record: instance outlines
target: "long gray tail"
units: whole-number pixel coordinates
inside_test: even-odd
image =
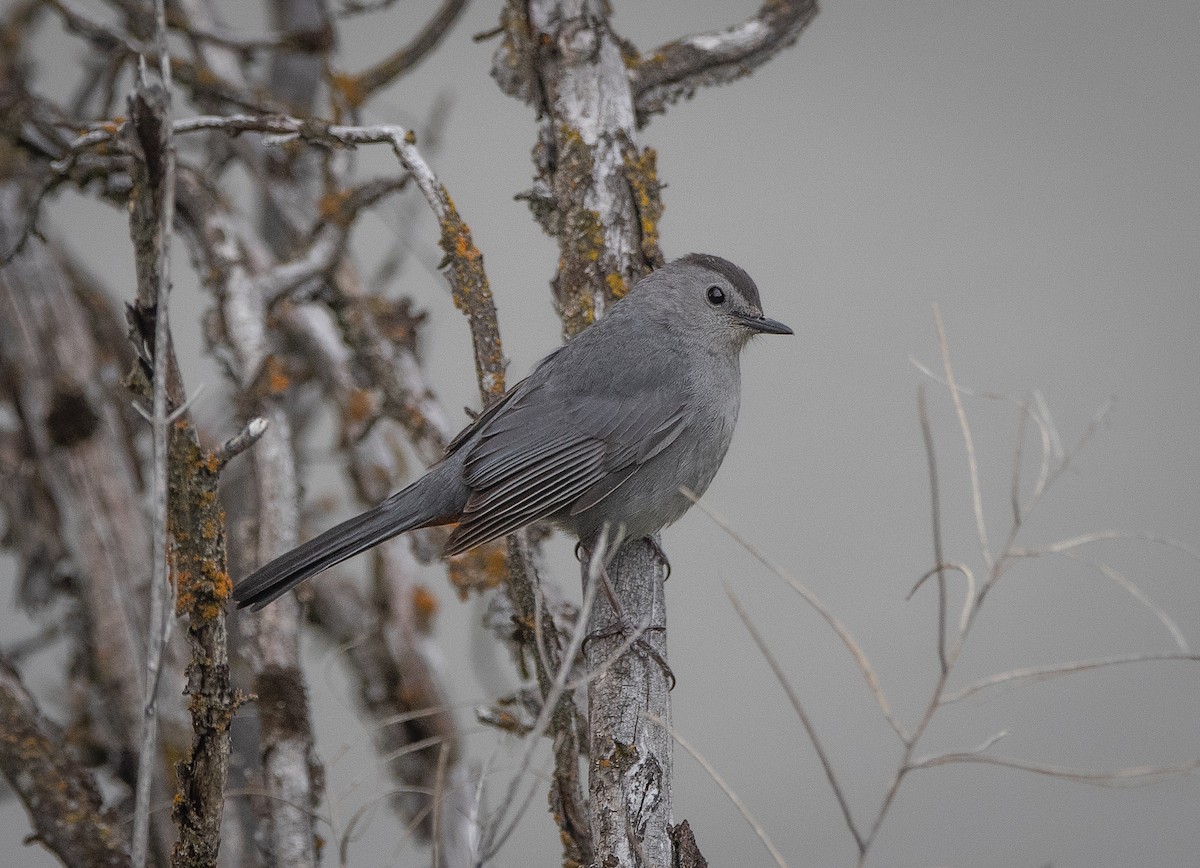
[[[388,498],[377,506],[339,524],[265,564],[238,584],[232,595],[239,609],[248,606],[257,611],[303,581],[384,541],[414,528],[454,521],[466,500],[466,487],[461,480],[461,468],[447,467],[445,461],[408,487]]]

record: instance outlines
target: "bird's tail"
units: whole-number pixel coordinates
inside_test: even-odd
[[[232,595],[239,608],[249,607],[257,611],[295,586],[321,572],[384,541],[414,528],[445,523],[455,518],[465,500],[465,486],[460,494],[453,483],[442,485],[447,474],[437,473],[437,469],[374,507],[337,525],[265,564],[238,584]]]

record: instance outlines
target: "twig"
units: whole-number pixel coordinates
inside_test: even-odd
[[[771,839],[762,825],[753,815],[745,804],[708,759],[701,753],[670,724],[656,717],[648,715],[646,719],[664,728],[676,743],[685,749],[701,766],[730,800],[769,852],[776,865],[780,868],[787,868],[787,864],[782,855]]]
[[[938,582],[937,651],[942,672],[945,673],[949,667],[946,651],[946,625],[947,591],[944,570],[940,500],[937,466],[932,430],[928,414],[923,383],[918,390],[918,411],[923,440],[926,450],[931,496],[931,518],[935,568]]]
[[[925,582],[932,576],[948,569],[961,573],[967,581],[967,591],[960,616],[956,644],[947,657],[948,662],[951,666],[960,652],[975,604],[976,582],[973,572],[967,565],[957,562],[948,562],[940,564],[928,571],[920,577],[906,596],[906,600],[910,600]]]
[[[971,752],[941,754],[917,760],[909,766],[909,770],[921,770],[953,763],[976,763],[994,765],[1092,785],[1114,787],[1141,786],[1158,782],[1164,779],[1189,774],[1200,769],[1200,759],[1176,766],[1146,766],[1128,767],[1109,770],[1086,770],[1031,762],[1004,756],[993,756]]]
[[[150,613],[142,735],[136,787],[134,823],[131,851],[133,868],[145,866],[149,839],[151,788],[155,777],[157,738],[157,693],[161,675],[163,655],[173,620],[165,607],[174,607],[168,583],[168,379],[171,356],[169,312],[171,230],[174,217],[174,156],[170,135],[170,59],[167,53],[164,0],[155,0],[156,39],[160,60],[160,81],[151,86],[145,75],[145,63],[142,59],[135,93],[131,98],[131,118],[141,147],[144,169],[136,173],[143,183],[139,195],[150,201],[150,210],[135,208],[132,215],[134,237],[146,234],[148,228],[136,222],[158,220],[153,229],[153,261],[148,262],[139,257],[139,301],[144,311],[150,307],[148,297],[153,297],[154,323],[152,453],[153,533],[151,559]]]
[[[851,835],[854,839],[860,853],[865,852],[865,842],[855,823],[846,797],[838,781],[831,762],[818,735],[799,698],[762,636],[728,583],[725,588],[725,592],[791,703],[817,754]]]
[[[1147,653],[1106,657],[1041,667],[1029,667],[1010,670],[975,682],[951,693],[944,693],[939,701],[943,706],[965,700],[978,693],[1001,687],[1016,687],[1028,683],[1034,683],[1052,679],[1060,676],[1080,673],[1096,669],[1135,663],[1158,661],[1200,661],[1200,654],[1184,653]]]
[[[981,552],[988,571],[992,570],[994,561],[988,540],[988,536],[983,512],[982,497],[978,466],[973,439],[963,404],[961,395],[956,384],[940,307],[935,303],[933,307],[934,319],[946,378],[958,418],[966,451],[971,483],[973,506]]]
[[[398,49],[382,61],[356,75],[340,74],[335,77],[336,83],[353,108],[360,106],[377,91],[414,67],[430,53],[450,31],[467,5],[468,0],[443,0],[442,4],[411,41]]]
[[[1068,551],[1059,553],[1064,557],[1077,561],[1096,570],[1119,586],[1156,617],[1168,631],[1180,652],[1185,653],[1189,651],[1188,643],[1182,631],[1170,616],[1159,606],[1134,582],[1107,563],[1086,559],[1073,552]]]
[[[687,489],[680,489],[684,494],[724,531],[758,561],[791,586],[829,625],[848,650],[865,679],[869,690],[886,720],[904,743],[908,743],[911,737],[896,717],[883,691],[877,674],[868,657],[843,623],[801,582],[772,561],[729,524],[721,515],[701,501],[697,495]]]
[[[213,456],[217,463],[218,472],[233,459],[252,446],[258,441],[265,432],[268,426],[267,420],[261,416],[254,416],[246,422],[242,430],[227,440],[214,452]]]
[[[1048,554],[1060,554],[1079,547],[1101,541],[1118,540],[1138,540],[1163,545],[1177,550],[1200,562],[1200,550],[1182,541],[1169,536],[1137,531],[1107,530],[1098,532],[1083,534],[1035,548],[1013,550],[1013,555],[1018,557],[1037,556]]]
[[[1012,476],[1010,491],[1010,504],[1012,512],[1012,522],[1014,526],[1019,525],[1023,520],[1024,512],[1021,505],[1021,474],[1023,462],[1024,446],[1026,434],[1026,425],[1031,412],[1028,399],[1020,408]]]
[[[61,735],[49,720],[43,717],[15,670],[0,658],[0,771],[28,809],[36,839],[70,868],[128,868],[130,860],[123,847],[121,831],[111,825],[104,811],[100,792],[91,773],[74,760]],[[20,859],[10,852],[10,858]]]

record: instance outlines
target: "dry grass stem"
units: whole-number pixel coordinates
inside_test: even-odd
[[[768,851],[779,868],[787,868],[787,863],[763,827],[728,783],[720,774],[709,760],[669,724],[656,716],[648,715],[646,719],[666,729],[674,741],[686,750],[702,767],[734,805]]]
[[[1200,550],[1172,537],[1151,533],[1115,530],[1108,530],[1080,535],[1032,549],[1017,549],[1013,552],[1015,556],[1037,556],[1045,554],[1059,554],[1078,547],[1101,541],[1116,540],[1134,540],[1150,542],[1163,545],[1177,550],[1200,562]]]
[[[910,600],[924,583],[935,574],[943,573],[948,570],[960,573],[966,580],[967,588],[959,620],[956,644],[947,657],[948,662],[952,664],[961,649],[974,607],[976,598],[976,583],[973,571],[965,564],[958,562],[946,562],[928,571],[920,577],[906,596],[906,600]]]
[[[938,603],[937,616],[937,651],[941,668],[944,674],[949,668],[946,650],[946,633],[947,593],[943,552],[940,498],[936,457],[932,430],[928,416],[924,385],[918,386],[918,413],[926,455],[930,482],[932,535],[934,551],[935,572],[937,576]]]
[[[910,736],[895,716],[891,706],[883,691],[877,674],[868,657],[842,622],[801,582],[771,560],[735,529],[718,513],[702,502],[694,492],[684,488],[682,492],[688,497],[727,534],[765,567],[789,584],[829,625],[848,650],[865,678],[868,688],[885,718],[902,741],[908,743]]]
[[[1169,614],[1156,603],[1133,581],[1107,563],[1086,559],[1075,553],[1070,551],[1060,553],[1061,556],[1085,565],[1099,572],[1123,589],[1158,620],[1170,634],[1180,652],[1187,653],[1190,649],[1182,631]]]
[[[736,611],[791,703],[817,754],[848,828],[860,852],[865,851],[865,842],[855,823],[846,797],[838,781],[831,762],[818,735],[799,698],[767,644],[731,587],[727,583],[725,591]]]

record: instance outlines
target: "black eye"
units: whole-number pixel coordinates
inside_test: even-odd
[[[706,292],[706,297],[711,304],[718,305],[723,304],[726,299],[725,293],[719,286],[713,285],[708,288]]]

